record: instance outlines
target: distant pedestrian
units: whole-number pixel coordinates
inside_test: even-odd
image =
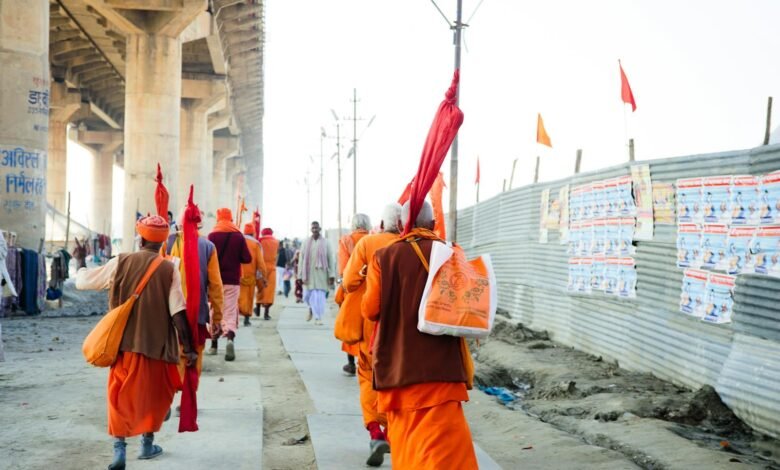
[[[280,242],[277,252],[276,267],[276,274],[277,285],[276,283],[277,294],[282,295],[283,293],[283,281],[284,271],[288,265],[289,261],[289,250],[285,248],[286,239]]]
[[[311,236],[303,244],[299,266],[299,271],[304,287],[304,300],[309,306],[308,322],[314,317],[315,325],[323,325],[322,318],[324,314],[326,305],[326,292],[335,284],[336,266],[333,251],[326,240],[321,235],[321,229],[318,222],[314,220],[311,224]]]
[[[254,236],[255,228],[253,223],[247,223],[244,227],[244,232],[248,248],[252,256],[252,261],[242,265],[241,287],[239,305],[239,312],[244,318],[244,326],[251,326],[250,318],[256,301],[266,284],[265,275],[267,269],[264,260],[263,249],[259,241]]]
[[[279,268],[274,265],[277,260],[277,253],[279,249],[279,241],[273,235],[273,230],[268,227],[261,229],[262,236],[260,240],[263,250],[266,268],[267,282],[257,302],[257,307],[255,311],[256,316],[259,316],[261,306],[263,309],[263,320],[270,320],[270,307],[274,304],[277,286],[277,279],[281,280],[282,275],[277,275],[277,269]]]
[[[211,328],[211,347],[208,352],[209,355],[216,355],[218,347],[218,338],[224,334],[227,338],[225,361],[233,361],[235,357],[234,337],[238,328],[238,306],[240,290],[241,265],[253,261],[243,234],[233,222],[232,211],[227,208],[217,209],[217,224],[207,238],[216,246],[223,286],[223,309],[221,313],[212,308]]]

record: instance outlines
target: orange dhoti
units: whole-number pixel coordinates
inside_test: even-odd
[[[266,274],[267,286],[258,292],[256,302],[260,304],[267,305],[273,305],[276,293],[276,280],[277,274],[275,268],[272,267],[268,269]]]
[[[435,382],[419,384],[378,392],[379,409],[387,409],[388,429],[388,439],[392,448],[392,469],[416,470],[456,468],[464,470],[479,469],[469,428],[464,415],[461,401],[467,400],[466,384]]]
[[[127,437],[159,431],[166,415],[170,409],[176,391],[181,390],[181,379],[176,365],[159,360],[150,359],[141,354],[129,352],[120,352],[114,365],[110,367],[107,391],[108,413],[108,434],[115,437]]]
[[[250,277],[243,277],[240,281],[239,306],[239,312],[242,316],[251,317],[255,301],[255,293],[256,289],[262,289],[262,284],[256,280],[254,276]]]

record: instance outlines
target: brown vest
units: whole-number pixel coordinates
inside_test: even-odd
[[[174,267],[173,263],[165,260],[156,270],[134,305],[126,326],[120,347],[120,351],[140,353],[148,358],[173,363],[179,363],[179,352],[177,336],[168,305]],[[155,251],[142,248],[139,252],[119,255],[118,266],[110,292],[109,307],[113,309],[128,300],[133,294],[139,282],[152,262],[159,254]]]
[[[437,336],[421,333],[417,330],[418,310],[427,278],[427,272],[410,244],[400,241],[377,251],[376,256],[381,272],[381,291],[379,324],[374,346],[374,388],[379,390],[429,382],[466,382],[467,378],[461,356],[461,339],[453,336]],[[426,259],[430,258],[432,240],[419,240],[419,245]]]

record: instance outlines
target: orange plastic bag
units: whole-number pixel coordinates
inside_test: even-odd
[[[95,326],[85,339],[82,346],[82,352],[87,362],[98,367],[108,367],[113,365],[116,360],[126,325],[135,302],[156,269],[163,261],[163,257],[158,257],[153,261],[131,297],[121,305],[108,312]]]
[[[434,335],[447,335],[470,338],[483,338],[488,336],[493,326],[497,304],[497,296],[495,280],[490,255],[483,255],[472,260],[467,260],[461,247],[437,242],[433,244],[428,269],[429,273],[418,314],[418,331]],[[420,249],[414,242],[415,251]],[[423,260],[422,253],[418,252],[419,257]]]
[[[360,313],[360,306],[361,296],[353,293],[345,295],[342,289],[342,300],[339,311],[334,324],[334,336],[341,341],[351,345],[363,340],[363,319]]]

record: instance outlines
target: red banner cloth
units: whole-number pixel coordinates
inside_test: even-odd
[[[456,104],[456,97],[459,80],[459,69],[456,69],[450,86],[446,93],[444,98],[437,111],[425,142],[417,172],[412,181],[409,200],[410,204],[410,215],[404,230],[404,234],[409,233],[412,228],[426,196],[433,185],[448,151],[464,119],[463,113]]]
[[[157,214],[165,219],[170,224],[168,216],[169,194],[162,182],[163,178],[159,162],[157,165],[157,173],[156,180],[157,184],[154,195]]]
[[[186,303],[186,312],[188,323],[193,341],[193,348],[200,343],[198,321],[200,302],[200,266],[198,248],[198,225],[201,221],[200,211],[193,201],[194,188],[191,184],[187,206],[185,210],[183,225],[185,282],[187,290]],[[197,392],[199,377],[195,366],[185,368],[185,374],[183,382],[180,415],[179,432],[193,432],[198,430],[197,419]]]
[[[622,65],[619,60],[620,75],[621,77],[621,98],[623,102],[627,104],[631,104],[632,108],[632,112],[636,111],[637,106],[629,83],[626,75],[622,67]]]

